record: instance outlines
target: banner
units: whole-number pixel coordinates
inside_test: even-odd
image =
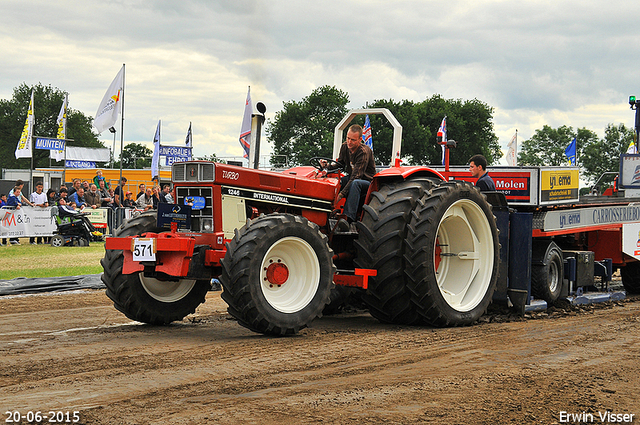
[[[38,137],[36,139],[35,148],[38,149],[47,150],[64,151],[65,145],[65,140],[58,139],[54,138],[46,138]]]
[[[66,160],[65,163],[65,167],[68,168],[96,168],[96,163],[92,161],[72,160]]]
[[[124,87],[124,64],[107,90],[97,110],[93,125],[97,129],[98,133],[102,133],[105,130],[114,125],[117,119],[121,102],[121,97]]]
[[[82,161],[105,162],[110,162],[110,150],[107,148],[92,148],[78,147],[66,146],[66,159],[69,160]],[[57,151],[51,151],[50,158],[54,158],[54,153]]]
[[[94,209],[90,208],[86,208],[82,211],[85,213],[90,213],[87,217],[94,227],[101,229],[108,229],[108,216],[109,208],[98,208]],[[105,233],[104,231],[101,233]]]
[[[160,146],[159,155],[166,156],[183,157],[187,159],[191,157],[191,147],[167,146]]]
[[[42,236],[52,236],[57,227],[55,223],[55,218],[51,217],[50,207],[44,208],[25,206],[19,209],[0,208],[0,238],[7,238],[31,237]]]
[[[180,162],[184,162],[189,160],[190,159],[186,157],[176,156],[168,156],[164,157],[166,158],[165,164],[166,166],[170,166],[174,163]]]
[[[34,93],[32,89],[30,101],[27,113],[27,117],[25,123],[22,134],[15,151],[15,158],[32,158],[32,142],[34,119]]]

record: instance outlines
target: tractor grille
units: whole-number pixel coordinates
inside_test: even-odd
[[[174,163],[172,167],[172,180],[175,182],[213,182],[214,178],[214,172],[215,168],[213,163],[201,162],[181,162],[179,163]]]
[[[185,205],[185,198],[197,196],[205,199],[205,204],[204,208],[196,210],[192,210],[191,219],[191,230],[197,232],[213,232],[213,224],[212,187],[176,187],[177,203],[179,205]]]

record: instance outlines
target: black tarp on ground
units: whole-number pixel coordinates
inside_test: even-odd
[[[55,292],[68,291],[80,289],[106,289],[100,278],[101,274],[95,274],[93,275],[70,276],[62,277],[40,278],[17,278],[9,280],[0,280],[0,296],[47,292]]]

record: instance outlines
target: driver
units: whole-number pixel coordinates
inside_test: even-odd
[[[341,189],[336,200],[338,202],[345,197],[344,213],[347,217],[349,223],[356,221],[356,215],[359,205],[362,193],[366,193],[376,171],[372,150],[362,142],[362,136],[363,130],[360,125],[355,124],[350,127],[347,133],[346,140],[341,147],[337,161],[337,165],[331,165],[327,168],[327,160],[321,160],[321,165],[329,170],[342,167],[347,174],[341,178]]]

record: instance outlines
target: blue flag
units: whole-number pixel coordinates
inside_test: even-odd
[[[577,141],[575,137],[574,137],[572,141],[567,147],[565,150],[565,154],[569,160],[572,166],[575,166],[576,164],[577,145]]]
[[[371,127],[369,117],[367,113],[365,120],[362,137],[363,139],[364,144],[371,148],[372,152],[373,150],[373,144],[372,140]]]

